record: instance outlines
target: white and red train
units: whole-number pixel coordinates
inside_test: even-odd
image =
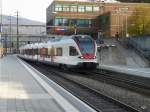
[[[90,36],[86,35],[71,35],[73,36],[66,37],[59,39],[53,39],[51,40],[46,43],[40,43],[30,44],[20,47],[20,52],[19,57],[23,58],[27,60],[37,61],[40,62],[58,66],[64,68],[76,67],[79,68],[96,68],[97,64],[98,66],[96,55],[97,50],[96,43]]]

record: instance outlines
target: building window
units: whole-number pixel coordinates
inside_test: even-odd
[[[47,27],[49,25],[53,25],[53,20],[49,20],[47,23]]]
[[[85,6],[78,6],[78,12],[85,12]]]
[[[69,12],[70,10],[70,9],[69,5],[63,5],[63,11],[65,12]]]
[[[56,4],[55,7],[55,11],[62,11],[62,5],[60,4]]]
[[[71,7],[70,5],[70,12],[77,12],[77,6],[76,5],[72,5]]]
[[[83,19],[79,19],[81,20],[77,20],[77,26],[84,27],[88,27],[89,25],[89,20]]]
[[[100,10],[102,12],[105,10],[103,5],[102,7],[101,5]]]
[[[99,7],[98,6],[94,6],[93,8],[93,12],[98,12],[99,11]]]
[[[92,6],[86,6],[86,12],[92,12]]]
[[[89,27],[92,27],[92,20],[88,20],[89,24]]]
[[[65,26],[69,26],[69,20],[65,18],[63,20],[63,25]]]
[[[74,26],[77,25],[77,20],[73,19],[70,19],[70,26]]]
[[[78,54],[78,53],[75,47],[71,46],[69,48],[69,55],[72,56],[77,56]]]
[[[54,25],[57,26],[61,26],[62,24],[62,18],[56,18],[54,22]]]
[[[56,56],[62,56],[62,48],[56,48]]]

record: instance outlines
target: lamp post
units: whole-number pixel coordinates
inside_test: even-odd
[[[4,41],[5,43],[4,47],[5,49],[4,54],[7,55],[7,46],[8,48],[7,44],[8,42],[7,38],[8,34],[7,36],[7,32],[6,30],[5,37],[5,41]]]
[[[75,23],[74,28],[74,33],[76,36],[77,32],[77,25]]]
[[[40,42],[42,42],[42,37],[41,26],[40,27]]]
[[[19,40],[18,33],[19,35],[18,23],[18,10],[17,12],[17,53],[19,53]]]
[[[126,13],[126,37],[130,36],[128,34],[128,15]]]
[[[2,0],[1,0],[0,4],[1,10],[0,9],[1,13],[0,19],[1,17],[0,26],[0,34],[3,34],[2,33]],[[0,35],[0,36],[1,36],[2,35]]]
[[[0,19],[1,17],[0,24],[0,52],[2,52],[2,0],[0,0],[0,4],[1,10],[0,9],[1,14]]]
[[[12,53],[12,40],[11,27],[11,15],[10,15],[8,20],[9,20],[10,27],[9,32],[9,38],[10,42],[9,45],[10,49],[10,53]]]

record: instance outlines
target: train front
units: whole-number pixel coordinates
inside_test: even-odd
[[[74,39],[78,46],[79,50],[80,54],[79,52],[80,56],[79,57],[78,56],[79,60],[78,66],[82,68],[90,68],[92,69],[97,67],[98,65],[96,54],[97,50],[96,43],[92,38],[91,36],[85,35],[77,35],[73,37],[75,38]]]

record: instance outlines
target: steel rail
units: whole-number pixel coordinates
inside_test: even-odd
[[[71,83],[73,83],[80,86],[81,87],[89,91],[90,92],[91,92],[98,95],[100,97],[101,97],[109,102],[113,103],[115,108],[114,111],[113,110],[113,108],[111,112],[115,112],[116,112],[117,108],[116,110],[116,105],[122,109],[122,112],[123,112],[123,108],[125,111],[126,112],[128,111],[133,112],[138,112],[140,111],[126,104],[111,97],[103,94],[99,91],[93,88],[89,87],[89,86],[82,83],[66,77],[65,76],[66,73],[62,72],[63,71],[59,72],[61,71],[55,71],[59,69],[57,69],[51,68],[51,70],[49,66],[48,68],[45,66],[44,65],[43,69],[41,65],[40,68],[38,67],[40,66],[36,66],[36,68],[40,69],[42,68],[42,72],[44,71],[45,73],[45,71],[50,74],[53,74],[53,76],[57,77],[61,78],[60,77]],[[96,110],[100,112],[103,112],[103,110],[101,110],[98,108],[97,108],[91,104],[84,100],[83,99],[82,97],[76,96],[78,97],[86,103],[92,107]],[[106,105],[107,109],[109,108],[109,105]],[[110,108],[112,106],[111,104]],[[58,81],[57,83],[59,83]],[[64,75],[61,75],[62,74]]]

